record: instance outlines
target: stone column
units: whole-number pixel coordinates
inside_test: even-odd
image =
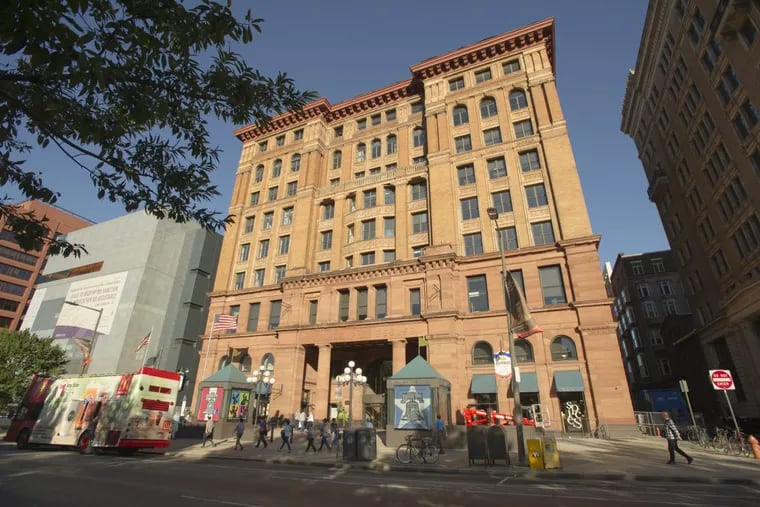
[[[393,374],[395,374],[400,370],[407,364],[406,357],[406,339],[399,339],[395,340],[391,340],[392,346],[392,358]]]
[[[317,346],[319,351],[317,369],[317,379],[316,388],[313,394],[314,416],[316,422],[329,415],[328,405],[329,405],[331,379],[330,375],[331,353],[331,344]]]

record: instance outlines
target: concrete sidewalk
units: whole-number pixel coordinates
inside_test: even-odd
[[[244,437],[244,451],[234,451],[234,439],[220,440],[212,448],[209,444],[204,448],[198,440],[174,440],[166,455],[189,460],[214,459],[247,460],[274,463],[298,464],[329,467],[347,467],[380,471],[401,471],[417,473],[474,474],[545,481],[558,480],[613,480],[731,484],[760,486],[760,460],[731,456],[703,449],[689,442],[679,442],[680,446],[695,459],[690,466],[677,454],[677,465],[668,465],[667,443],[664,439],[646,438],[612,441],[583,438],[563,439],[558,441],[562,468],[557,470],[533,470],[527,467],[505,465],[503,461],[496,465],[484,466],[481,461],[470,466],[466,449],[447,449],[436,464],[404,465],[395,460],[395,448],[388,448],[378,438],[377,459],[369,462],[343,460],[334,450],[305,454],[306,442],[303,435],[296,434],[292,453],[287,453],[287,448],[279,452],[281,441],[278,437],[266,448],[257,449],[248,436]],[[516,463],[516,452],[510,448],[512,463]]]

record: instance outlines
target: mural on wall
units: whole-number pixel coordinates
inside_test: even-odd
[[[431,389],[429,385],[399,385],[394,387],[394,429],[415,429],[430,430],[432,419],[431,412]]]
[[[228,407],[227,419],[232,420],[240,418],[246,418],[247,416],[248,409],[250,405],[251,392],[247,390],[231,389]]]
[[[208,416],[210,415],[214,421],[219,421],[224,391],[224,389],[220,387],[204,387],[201,391],[198,413],[198,420],[201,421],[207,420]]]

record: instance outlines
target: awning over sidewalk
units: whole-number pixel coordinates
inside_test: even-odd
[[[495,374],[474,374],[471,383],[471,394],[492,394],[498,392],[496,383]]]
[[[539,392],[537,380],[537,374],[534,372],[524,372],[520,371],[520,384],[519,389],[520,393],[537,393]]]
[[[555,392],[584,392],[584,385],[580,370],[573,370],[571,371],[556,371],[554,374]]]

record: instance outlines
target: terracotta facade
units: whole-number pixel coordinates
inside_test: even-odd
[[[599,235],[593,235],[557,91],[553,64],[554,24],[551,18],[411,66],[412,78],[333,106],[325,98],[305,106],[303,112],[280,115],[265,127],[249,126],[234,132],[244,144],[229,212],[237,218],[226,232],[209,313],[239,314],[237,332],[211,334],[201,355],[209,354],[209,374],[228,362],[233,348],[243,370],[257,368],[266,354],[273,355],[275,384],[268,409],[291,415],[307,406],[317,419],[333,415],[337,406],[346,407],[350,388],[338,386],[334,379],[352,359],[363,369],[369,384],[353,389],[353,417],[368,415],[384,425],[385,380],[419,353],[452,384],[451,413],[441,415],[452,423],[467,404],[488,405],[502,412],[512,412],[512,400],[506,380],[498,379],[493,393],[473,384],[473,375],[494,373],[492,354],[508,344],[504,295],[501,286],[501,260],[495,225],[505,231],[507,269],[523,282],[528,305],[543,332],[521,341],[521,375],[535,379],[538,393],[523,393],[523,405],[537,402],[554,429],[562,429],[568,400],[581,408],[584,432],[599,425],[632,424],[633,414],[597,253]],[[555,372],[577,372],[583,385],[574,391],[555,380]],[[492,205],[500,209],[496,225],[485,211]]]

